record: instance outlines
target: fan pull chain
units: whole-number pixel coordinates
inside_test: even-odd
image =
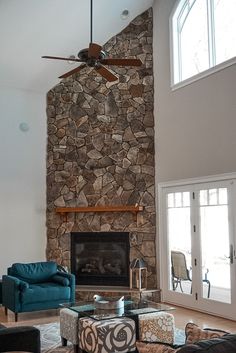
[[[93,41],[93,0],[91,0],[90,3],[90,43],[94,42]]]

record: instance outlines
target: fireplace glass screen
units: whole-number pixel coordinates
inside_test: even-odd
[[[71,267],[72,273],[74,273],[76,277],[76,283],[79,285],[93,285],[116,286],[129,286],[129,252],[130,248],[129,241],[129,233],[125,232],[75,232],[71,234]]]

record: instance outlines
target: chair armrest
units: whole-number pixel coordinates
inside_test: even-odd
[[[66,286],[70,286],[70,280],[67,278],[63,276],[61,276],[57,274],[57,275],[52,276],[51,279],[54,282],[60,284],[58,285]]]
[[[57,270],[57,275],[63,277],[63,278],[67,278],[69,280],[71,289],[71,296],[70,301],[73,302],[75,301],[75,276],[74,274],[58,271]]]
[[[36,353],[40,353],[40,332],[37,328],[29,326],[24,326],[20,327],[16,327],[6,328],[0,330],[0,352],[19,351],[23,351]]]
[[[70,286],[75,285],[75,276],[74,274],[58,271],[57,270],[57,274],[55,275],[60,276],[64,278],[67,278],[69,280],[70,284]]]
[[[17,312],[20,306],[20,292],[25,290],[25,289],[29,287],[29,284],[13,276],[7,275],[3,275],[2,280],[2,302],[3,306],[4,306],[15,312]]]

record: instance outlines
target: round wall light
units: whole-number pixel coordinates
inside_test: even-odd
[[[25,122],[21,122],[19,125],[19,129],[23,132],[25,132],[29,131],[29,127],[28,123]]]

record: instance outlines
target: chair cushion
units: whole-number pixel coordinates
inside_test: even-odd
[[[9,275],[11,275],[21,279],[24,281],[32,284],[37,283],[45,282],[49,281],[51,277],[57,273],[57,264],[54,262],[38,262],[34,263],[29,263],[25,264],[21,263],[17,263],[13,264],[11,268],[9,270]]]
[[[207,329],[202,329],[197,325],[193,323],[189,322],[190,323],[187,323],[185,328],[186,342],[188,344],[190,344],[198,342],[201,340],[207,340],[213,338],[217,338],[230,333],[228,332],[217,329],[213,329],[205,328]]]
[[[22,303],[27,304],[37,303],[42,302],[56,301],[60,300],[64,301],[69,299],[71,294],[71,290],[70,287],[64,286],[62,286],[53,282],[48,282],[44,283],[36,284],[31,284],[28,289],[21,293],[21,297]]]

